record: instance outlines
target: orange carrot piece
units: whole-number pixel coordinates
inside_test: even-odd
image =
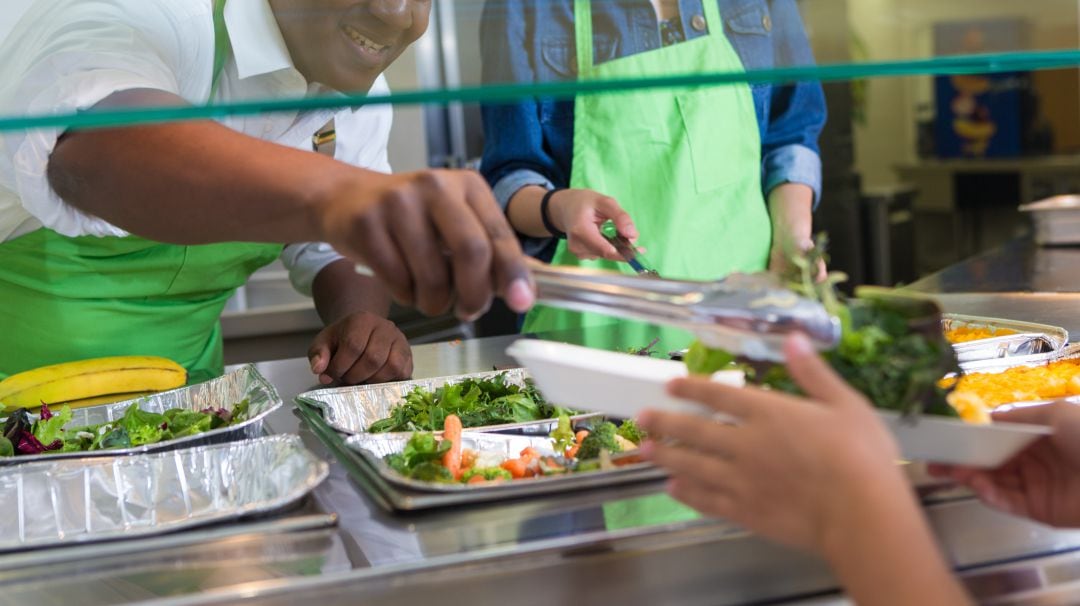
[[[444,427],[443,440],[450,440],[451,446],[449,450],[444,454],[442,462],[444,466],[450,471],[455,480],[460,480],[462,476],[462,469],[461,465],[462,459],[462,424],[460,418],[455,415],[448,415],[444,422]]]
[[[475,484],[484,483],[485,481],[483,476],[478,474],[471,477],[466,483],[469,484]]]
[[[505,461],[501,464],[501,468],[509,472],[514,479],[518,479],[526,477],[527,463],[521,459],[512,459]]]
[[[580,430],[575,435],[576,444],[566,450],[566,458],[576,458],[578,452],[584,440],[589,434],[589,430]]]

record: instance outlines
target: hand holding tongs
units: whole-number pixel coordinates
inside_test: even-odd
[[[579,268],[537,265],[533,269],[539,301],[552,306],[578,311],[587,311],[683,328],[696,334],[706,345],[755,359],[781,361],[782,341],[791,332],[803,332],[820,349],[831,349],[839,342],[841,325],[820,303],[801,297],[782,286],[779,280],[770,274],[733,275],[719,282],[677,281]]]
[[[604,237],[616,250],[637,274],[655,277],[660,277],[658,272],[645,260],[643,256],[631,242],[625,237],[618,234],[612,235],[604,233]]]

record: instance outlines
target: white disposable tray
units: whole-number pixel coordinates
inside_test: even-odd
[[[598,350],[552,342],[522,339],[514,343],[506,352],[526,367],[541,391],[550,402],[572,401],[579,407],[620,417],[632,417],[645,409],[705,413],[701,405],[677,399],[667,393],[666,384],[672,379],[687,374],[681,363]],[[905,459],[993,468],[1003,463],[1038,437],[1052,433],[1049,427],[1001,423],[986,425],[969,424],[959,420],[925,415],[914,418],[904,418],[892,411],[880,411],[881,416],[896,438]],[[713,376],[715,380],[739,387],[743,384],[742,373],[723,372]]]

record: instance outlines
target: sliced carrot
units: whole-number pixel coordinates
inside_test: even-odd
[[[469,480],[465,483],[470,484],[475,484],[484,483],[485,481],[484,477],[478,474],[469,478]]]
[[[527,447],[520,452],[520,458],[528,462],[534,460],[538,460],[541,456],[538,450],[533,447]]]
[[[448,415],[444,422],[444,427],[443,440],[449,440],[451,444],[450,448],[444,455],[442,460],[443,464],[450,472],[455,480],[460,480],[462,476],[462,424],[460,418],[455,415]]]
[[[514,479],[518,479],[526,477],[527,463],[521,459],[510,459],[502,463],[500,467],[509,472]]]
[[[580,430],[575,435],[576,444],[566,450],[566,458],[576,458],[578,452],[584,440],[589,434],[589,430]]]

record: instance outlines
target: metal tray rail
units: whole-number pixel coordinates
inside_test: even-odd
[[[21,464],[39,461],[93,457],[110,457],[168,451],[179,448],[222,443],[258,437],[261,433],[264,418],[282,406],[283,402],[272,384],[264,378],[252,364],[210,381],[121,402],[72,410],[73,419],[66,427],[84,427],[113,421],[121,417],[132,404],[137,404],[140,409],[160,414],[169,409],[201,410],[210,407],[229,408],[245,399],[249,401],[248,418],[243,422],[191,436],[131,448],[65,453],[58,452],[10,457],[0,457],[0,466]]]
[[[304,448],[298,436],[282,435],[224,444],[196,447],[161,453],[31,463],[6,470],[0,477],[0,508],[7,513],[0,520],[0,552],[15,550],[154,535],[205,524],[271,512],[299,500],[327,477],[329,466]]]
[[[528,376],[525,369],[513,369],[390,383],[325,389],[306,392],[297,396],[297,400],[318,410],[329,425],[338,431],[351,435],[366,434],[369,426],[373,423],[389,416],[391,409],[416,387],[432,391],[444,385],[456,383],[469,379],[489,379],[504,373],[508,382],[523,387]],[[545,435],[553,429],[558,420],[553,419],[548,421],[493,425],[467,428],[471,431],[531,431],[535,433]],[[597,416],[595,413],[572,416],[574,421]]]

